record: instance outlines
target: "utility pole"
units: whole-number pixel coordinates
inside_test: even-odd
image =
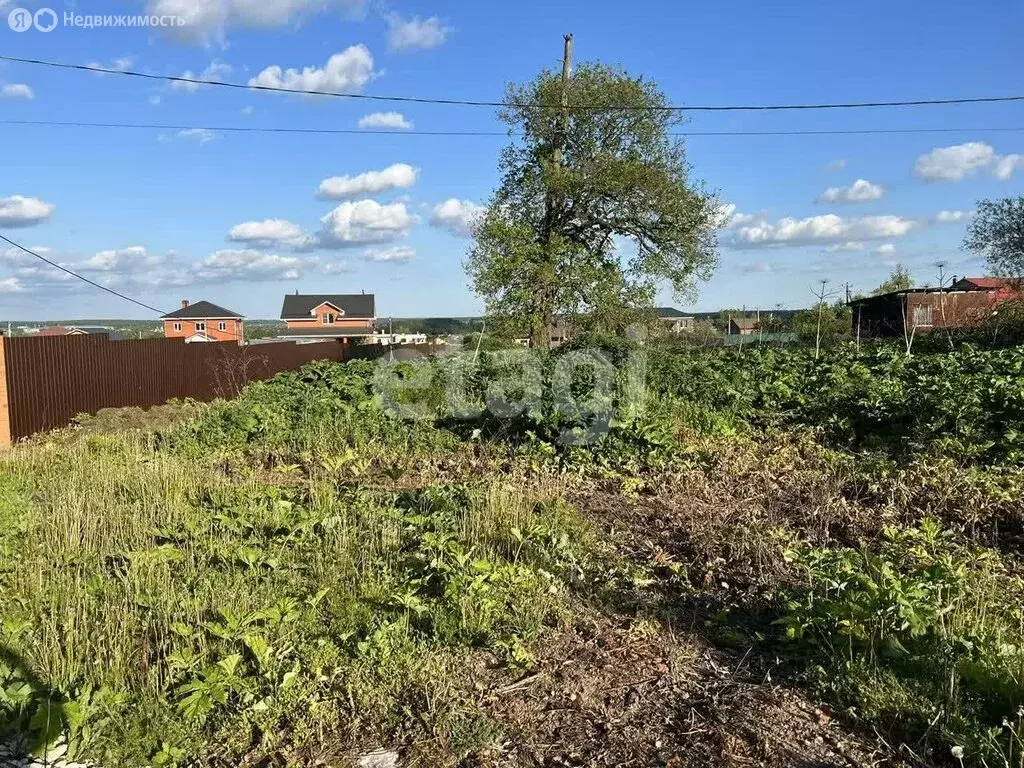
[[[814,294],[818,300],[817,305],[817,318],[816,341],[815,348],[815,360],[819,359],[821,345],[822,331],[822,316],[826,295],[826,287],[829,281],[823,278],[820,282],[821,287],[819,292]]]
[[[556,194],[549,191],[546,195],[544,228],[542,245],[545,252],[544,274],[539,275],[539,284],[534,295],[533,314],[531,321],[531,346],[540,346],[546,349],[550,348],[550,327],[554,320],[553,313],[554,292],[551,283],[554,277],[555,259],[552,253],[552,230],[562,205],[561,193]],[[560,172],[563,164],[567,125],[569,117],[568,94],[572,68],[573,34],[564,35],[563,60],[560,91],[560,108],[556,121],[552,155],[552,170],[556,180],[560,179]]]
[[[557,134],[554,151],[554,164],[556,169],[560,169],[563,161],[566,125],[568,120],[568,89],[571,76],[573,36],[570,32],[564,36],[563,60],[561,80],[561,92],[560,97],[561,111],[560,123]]]

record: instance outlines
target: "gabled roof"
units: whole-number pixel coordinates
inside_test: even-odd
[[[741,329],[752,329],[757,327],[759,323],[757,318],[744,317],[733,317],[729,319],[733,325]]]
[[[241,319],[245,316],[207,301],[198,301],[180,309],[163,315],[162,319]]]
[[[375,305],[374,294],[356,294],[352,295],[336,294],[287,294],[284,299],[281,315],[281,319],[290,320],[311,319],[313,309],[325,303],[329,303],[341,311],[345,318],[367,319],[375,317]]]
[[[963,289],[963,283],[967,283],[981,289],[999,289],[1009,287],[1013,287],[1012,281],[1006,278],[988,277],[964,277],[957,281],[952,288],[957,289]]]
[[[107,335],[111,341],[122,340],[126,337],[123,334],[109,327],[95,326],[73,326],[68,329],[69,334],[79,333],[89,335]]]
[[[663,318],[673,318],[688,317],[684,312],[672,307],[659,307],[654,310],[658,317]]]

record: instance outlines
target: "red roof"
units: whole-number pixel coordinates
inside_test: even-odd
[[[988,277],[966,278],[962,279],[980,288],[989,289],[997,289],[1005,287],[1010,287],[1010,281],[1003,278]]]

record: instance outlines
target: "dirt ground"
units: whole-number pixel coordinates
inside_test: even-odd
[[[786,679],[782,664],[744,640],[743,617],[732,615],[725,623],[743,630],[723,644],[719,629],[707,629],[713,611],[749,603],[776,564],[763,561],[771,542],[757,537],[757,520],[768,528],[782,508],[775,493],[734,495],[708,488],[708,497],[691,486],[686,492],[631,500],[619,494],[594,491],[574,500],[600,530],[619,557],[655,577],[650,587],[616,605],[580,607],[571,623],[541,640],[535,667],[516,678],[487,680],[484,708],[505,730],[506,739],[487,766],[743,766],[860,767],[921,765],[913,755],[898,754],[875,733],[861,731]],[[749,541],[723,541],[722,531],[753,530]],[[829,527],[824,520],[807,520],[813,528]],[[686,587],[697,580],[699,591]]]
[[[896,756],[875,736],[856,733],[800,691],[774,682],[770,674],[756,669],[749,656],[722,652],[704,645],[685,632],[651,629],[647,622],[617,624],[609,619],[594,619],[547,641],[535,669],[492,693],[485,705],[509,735],[490,766],[853,766],[903,766],[912,764]]]

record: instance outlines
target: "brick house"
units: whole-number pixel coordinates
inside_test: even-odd
[[[1018,292],[1011,281],[999,278],[955,278],[949,288],[916,288],[852,300],[849,304],[852,310],[852,329],[855,335],[865,338],[899,337],[912,330],[916,334],[968,326],[985,319],[1000,302],[1017,296]]]
[[[244,344],[243,316],[207,301],[191,303],[187,300],[183,300],[179,309],[162,316],[165,338],[183,338],[186,343],[201,342],[232,342]]]
[[[301,341],[316,341],[335,339],[347,343],[352,339],[360,339],[374,335],[375,324],[375,298],[373,294],[295,294],[285,295],[280,318],[286,322],[288,328],[280,334],[280,338]]]

